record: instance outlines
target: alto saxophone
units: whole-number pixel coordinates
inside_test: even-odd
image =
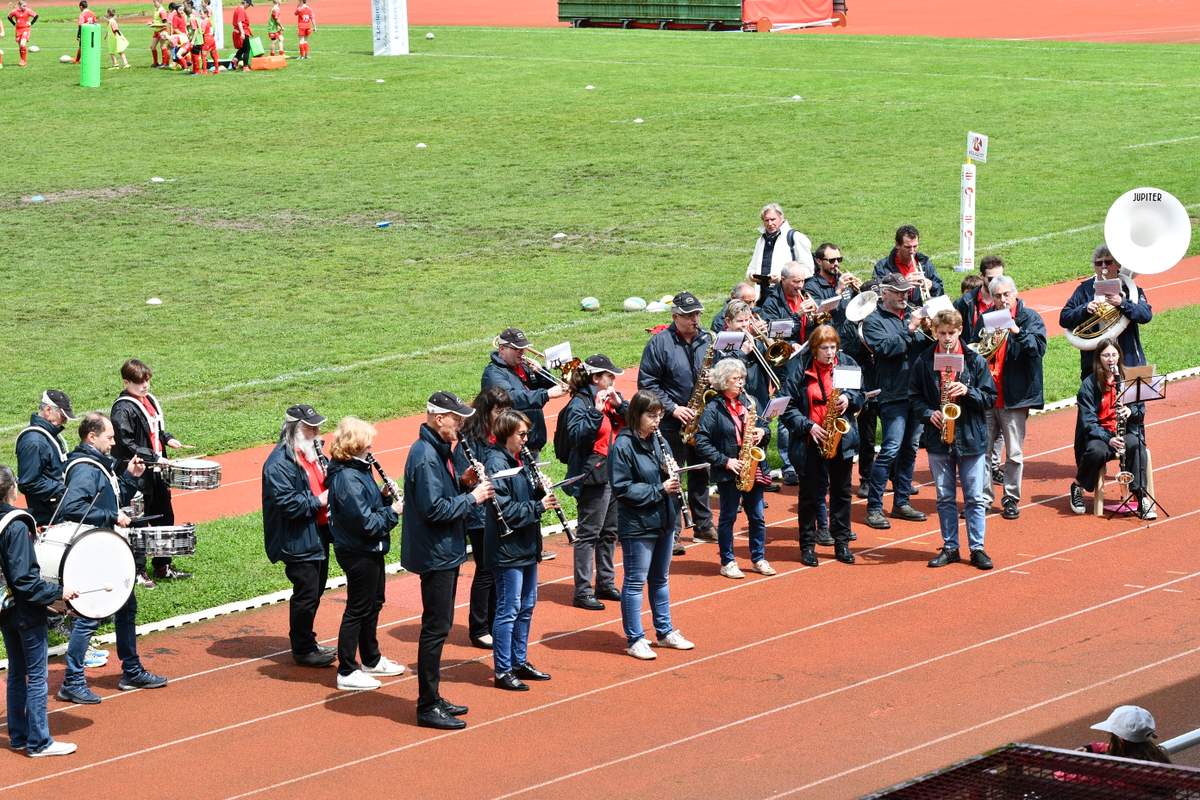
[[[681,433],[681,438],[687,445],[694,445],[702,410],[710,398],[715,395],[715,391],[711,389],[709,382],[709,372],[712,365],[714,354],[714,347],[710,345],[703,362],[687,406],[694,414],[692,419],[683,426]]]
[[[766,457],[765,452],[759,447],[755,446],[752,434],[756,424],[757,416],[752,398],[747,405],[743,430],[743,442],[737,458],[741,463],[741,468],[736,481],[736,488],[741,492],[749,492],[754,488],[758,466]]]
[[[940,397],[941,412],[943,417],[943,424],[940,440],[947,445],[953,445],[955,438],[955,422],[961,415],[961,407],[950,399],[948,392],[948,385],[951,381],[951,373],[945,370],[942,374]]]
[[[822,426],[826,436],[821,445],[820,452],[823,459],[830,460],[836,456],[843,435],[850,430],[850,423],[839,413],[840,390],[835,387],[830,390],[826,405],[826,413]]]

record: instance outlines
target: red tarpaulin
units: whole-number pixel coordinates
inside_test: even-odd
[[[744,22],[756,22],[763,18],[769,19],[773,25],[792,23],[809,23],[831,19],[833,0],[744,0],[742,17]]]

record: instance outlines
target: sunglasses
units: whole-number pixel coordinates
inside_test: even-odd
[[[840,257],[825,258],[819,259],[830,263],[841,263],[844,257]]]
[[[1114,265],[1117,263],[1114,259],[1108,258],[1101,258],[1093,261],[1093,266],[1109,266]]]

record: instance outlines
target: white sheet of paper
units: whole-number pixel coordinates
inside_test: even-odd
[[[949,371],[958,374],[963,371],[964,361],[964,355],[956,353],[934,353],[934,362],[933,367],[935,372],[942,372]]]
[[[791,335],[794,328],[794,322],[791,320],[772,320],[769,324],[769,328],[768,335],[772,338],[786,337]]]
[[[932,317],[940,311],[954,309],[952,300],[946,295],[941,295],[930,298],[923,307],[926,316]]]
[[[554,368],[572,360],[572,352],[570,342],[564,342],[547,348],[545,352],[545,360],[547,368]]]
[[[723,331],[718,334],[714,345],[714,349],[719,352],[736,350],[741,347],[745,339],[745,333],[740,331]]]
[[[790,396],[778,396],[771,399],[763,413],[764,419],[771,419],[780,415],[786,408],[790,400]]]
[[[520,466],[517,466],[490,474],[489,479],[493,481],[499,479],[507,478],[521,473],[524,468]]]
[[[984,327],[990,330],[996,330],[1007,329],[1015,322],[1008,309],[1000,309],[984,313],[982,318]]]
[[[1122,283],[1121,279],[1108,279],[1106,280],[1096,280],[1094,284],[1095,296],[1099,298],[1109,295],[1120,295]]]
[[[854,366],[836,366],[833,371],[833,387],[842,390],[857,390],[862,388],[862,371],[860,367]]]
[[[842,297],[836,295],[820,302],[818,308],[821,313],[832,313],[840,305]]]

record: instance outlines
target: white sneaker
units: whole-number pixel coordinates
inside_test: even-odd
[[[84,662],[84,667],[88,669],[103,667],[108,664],[109,655],[109,651],[89,648],[86,652]]]
[[[682,635],[679,630],[672,630],[667,636],[657,641],[657,646],[667,648],[681,650],[689,650],[694,649],[695,645],[690,641],[685,639]]]
[[[556,559],[558,555],[556,551],[550,550],[543,550],[542,555],[542,561],[547,561]]]
[[[56,741],[44,749],[38,752],[28,752],[27,755],[32,758],[36,758],[68,755],[77,751],[77,744],[61,741]]]
[[[380,688],[382,684],[376,679],[367,674],[361,670],[357,670],[348,675],[344,676],[340,674],[337,677],[337,689],[347,691],[356,691],[371,690]]]
[[[645,638],[641,638],[625,651],[630,655],[641,660],[655,660],[657,656],[651,648],[649,641]]]
[[[759,573],[765,576],[772,576],[777,574],[776,570],[771,566],[769,562],[764,559],[754,562],[754,570]]]
[[[1154,504],[1148,497],[1142,497],[1140,503],[1140,518],[1148,520],[1153,520],[1157,519],[1157,515]]]
[[[396,676],[404,674],[406,667],[402,664],[396,663],[382,655],[375,666],[371,667],[363,665],[361,671],[367,675],[392,676]]]
[[[721,566],[720,570],[720,574],[725,577],[732,579],[742,579],[746,576],[740,569],[735,560]]]

